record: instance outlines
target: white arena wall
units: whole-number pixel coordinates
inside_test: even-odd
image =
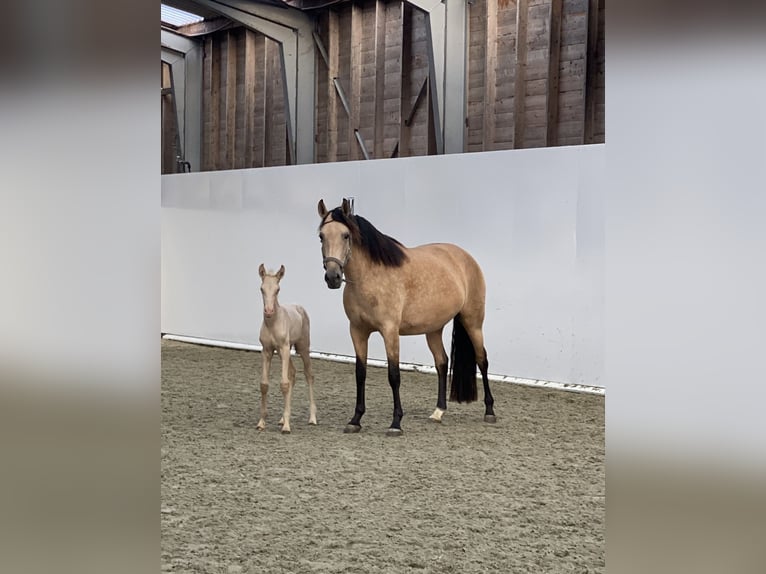
[[[591,145],[225,171],[162,176],[162,258],[161,325],[162,333],[257,346],[262,312],[257,266],[262,262],[269,268],[287,267],[279,301],[300,303],[307,309],[312,321],[312,351],[354,356],[340,290],[329,290],[324,283],[316,206],[321,197],[329,208],[338,205],[343,197],[354,196],[356,213],[369,219],[378,229],[410,246],[431,242],[453,242],[470,251],[482,267],[487,281],[486,346],[493,375],[589,387],[604,387],[604,145]],[[433,365],[423,336],[401,338],[401,362]],[[371,337],[369,358],[385,360],[382,338],[377,333]],[[444,338],[448,353],[451,327],[445,328]]]

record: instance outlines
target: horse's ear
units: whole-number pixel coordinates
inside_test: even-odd
[[[342,211],[344,215],[344,216],[349,217],[352,215],[350,203],[345,197],[342,202]]]
[[[327,215],[329,213],[325,206],[323,199],[320,199],[319,203],[318,204],[318,213],[321,218],[324,219]]]
[[[262,279],[265,276],[266,272],[264,265],[261,263],[258,270],[259,271],[259,275]]]
[[[277,273],[277,277],[280,281],[282,277],[283,277],[285,273],[285,269],[284,265],[281,265],[279,270]]]

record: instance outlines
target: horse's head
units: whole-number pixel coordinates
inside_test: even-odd
[[[277,296],[280,289],[279,283],[285,272],[285,268],[282,264],[279,269],[274,275],[267,272],[263,264],[259,265],[259,274],[261,278],[261,291],[263,299],[263,309],[264,317],[269,318],[273,317],[278,307],[278,301]]]
[[[322,199],[318,204],[318,212],[321,219],[319,230],[319,235],[322,247],[323,263],[325,270],[325,281],[330,289],[339,289],[343,280],[344,268],[350,260],[351,254],[352,242],[359,232],[352,213],[350,203],[344,198],[341,207],[328,211]]]

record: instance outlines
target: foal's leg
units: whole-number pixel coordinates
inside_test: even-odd
[[[466,331],[470,338],[475,350],[476,360],[482,376],[484,395],[485,409],[484,422],[495,423],[496,419],[493,408],[494,400],[490,390],[488,378],[488,362],[487,353],[483,343],[483,333],[481,327],[466,327]]]
[[[292,390],[295,379],[295,368],[291,360],[290,353],[290,346],[280,348],[280,356],[282,363],[282,377],[280,385],[284,400],[284,408],[282,420],[280,422],[282,425],[281,433],[288,434],[291,432],[290,421]]]
[[[387,356],[389,382],[392,392],[394,405],[393,414],[393,418],[390,428],[386,431],[387,436],[400,436],[403,432],[401,428],[401,421],[403,414],[400,397],[399,339],[398,328],[394,327],[381,332],[383,337]]]
[[[429,418],[440,423],[444,412],[447,408],[446,393],[446,389],[448,365],[448,358],[443,343],[442,334],[443,328],[436,331],[426,334],[428,346],[434,358],[436,368],[438,377],[438,389],[436,409]]]
[[[304,368],[304,374],[308,385],[310,408],[309,420],[308,423],[313,425],[317,425],[316,412],[316,408],[313,391],[314,378],[311,365],[309,350],[308,346],[300,346],[296,345],[296,351],[301,357]]]
[[[351,336],[355,351],[356,359],[356,365],[355,370],[357,395],[354,415],[344,429],[344,433],[355,433],[361,431],[361,418],[365,412],[365,394],[366,366],[368,347],[369,331],[351,325],[350,330]]]
[[[263,347],[262,354],[262,378],[260,386],[261,395],[260,419],[257,425],[257,429],[262,430],[266,427],[267,403],[267,396],[269,385],[269,374],[274,351],[275,349]]]

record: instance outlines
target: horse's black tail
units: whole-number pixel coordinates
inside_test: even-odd
[[[451,378],[450,401],[464,402],[468,403],[477,400],[476,366],[477,368],[475,349],[462,323],[459,313],[453,320],[453,327],[450,358],[450,372]]]

